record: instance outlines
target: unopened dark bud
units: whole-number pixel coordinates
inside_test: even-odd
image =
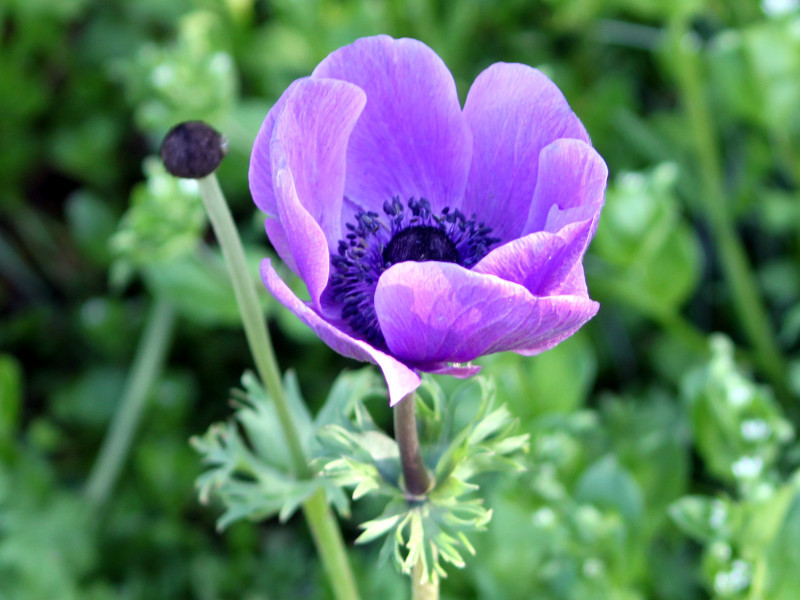
[[[227,142],[223,136],[210,126],[200,121],[186,121],[172,128],[165,137],[160,150],[160,155],[168,172],[178,177],[187,178],[202,178],[214,172],[226,154],[227,148]]]

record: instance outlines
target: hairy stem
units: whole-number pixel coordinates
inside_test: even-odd
[[[249,271],[241,241],[216,176],[213,174],[198,180],[204,203],[213,229],[222,250],[231,278],[246,336],[258,373],[275,405],[278,417],[291,457],[293,468],[299,477],[308,479],[312,476],[299,435],[290,411],[263,313],[258,301],[256,289]],[[303,503],[303,511],[310,528],[329,581],[338,600],[355,600],[359,597],[339,527],[322,491],[318,490]]]
[[[156,299],[152,307],[127,380],[121,400],[115,413],[85,487],[85,494],[89,503],[95,508],[101,508],[106,502],[118,478],[129,451],[145,405],[148,393],[162,369],[172,337],[176,313],[165,299]]]

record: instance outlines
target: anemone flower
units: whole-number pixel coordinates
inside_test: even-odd
[[[268,258],[260,267],[266,288],[338,354],[379,365],[387,382],[392,405],[420,386],[420,371],[466,377],[480,370],[469,361],[500,350],[535,356],[569,337],[598,312],[599,305],[589,298],[581,259],[595,231],[603,201],[608,169],[559,89],[542,72],[522,64],[495,63],[481,73],[470,88],[462,110],[452,74],[434,51],[420,41],[379,36],[361,39],[328,55],[309,76],[293,82],[266,116],[253,148],[248,175],[255,204],[268,215],[265,231],[279,256],[306,284],[310,300],[301,301],[280,278]]]

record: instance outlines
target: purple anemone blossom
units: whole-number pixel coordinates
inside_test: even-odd
[[[248,179],[256,205],[267,214],[266,231],[280,258],[305,282],[311,300],[302,302],[279,277],[269,259],[262,262],[261,275],[268,290],[339,354],[379,365],[386,379],[392,405],[420,386],[420,371],[467,377],[480,370],[469,361],[500,350],[532,355],[548,350],[572,334],[597,313],[599,305],[588,297],[582,261],[603,204],[608,169],[557,86],[538,70],[522,64],[494,63],[476,78],[461,108],[453,77],[441,59],[426,45],[416,40],[379,36],[361,39],[328,55],[309,76],[293,82],[266,116],[253,148]]]

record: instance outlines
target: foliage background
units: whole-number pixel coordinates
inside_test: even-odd
[[[220,534],[213,527],[221,508],[199,506],[193,485],[201,466],[187,439],[229,415],[228,394],[250,362],[233,299],[193,184],[167,177],[153,156],[167,128],[186,118],[208,120],[229,138],[230,152],[218,173],[254,262],[269,251],[245,181],[250,145],[267,110],[292,80],[307,73],[330,51],[359,37],[379,33],[420,38],[434,48],[451,68],[463,98],[476,74],[494,61],[518,61],[542,68],[559,84],[610,166],[611,178],[605,213],[586,262],[590,290],[603,309],[582,332],[549,353],[530,359],[505,354],[482,360],[533,443],[524,477],[486,477],[482,490],[495,514],[488,531],[475,537],[477,556],[443,583],[443,598],[790,600],[800,597],[800,497],[797,480],[800,307],[800,13],[796,0],[552,0],[546,1],[334,0],[6,0],[0,11],[0,599],[328,598],[304,522],[236,523]],[[103,507],[87,502],[83,489],[125,381],[150,305],[169,301],[178,310],[165,368],[152,387],[141,427],[115,493]],[[264,295],[283,368],[294,368],[312,410],[318,408],[340,369],[355,367],[326,348]],[[403,598],[407,585],[388,564],[375,566],[375,546],[351,549],[364,597]],[[365,502],[343,526],[349,541],[374,510]],[[369,407],[388,425],[387,407]]]

